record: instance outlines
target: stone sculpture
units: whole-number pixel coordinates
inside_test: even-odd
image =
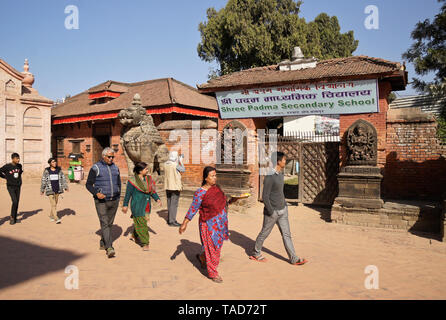
[[[154,170],[158,172],[159,176],[163,176],[164,172],[164,163],[167,161],[169,152],[163,140],[153,122],[152,116],[148,114],[141,104],[141,98],[139,94],[135,94],[131,105],[126,109],[121,110],[118,115],[119,120],[123,127],[121,134],[121,143],[127,162],[129,175],[133,173],[134,163],[141,161],[147,163],[149,167],[149,174],[153,174]]]
[[[376,129],[372,125],[367,122],[363,120],[358,120],[348,129],[347,134],[347,153],[348,151],[347,165],[371,165],[373,166],[377,164],[377,136]]]
[[[377,165],[377,135],[376,130],[372,124],[364,120],[359,119],[348,128],[346,137],[347,159],[347,165],[341,168],[338,175],[339,191],[338,196],[335,200],[335,206],[338,205],[351,208],[358,208],[377,209],[382,208],[384,202],[381,198],[381,192],[380,188],[382,177],[380,169]]]

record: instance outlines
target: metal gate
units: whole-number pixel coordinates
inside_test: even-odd
[[[304,138],[301,136],[277,136],[277,151],[284,152],[288,160],[295,160],[299,163],[298,186],[296,190],[298,194],[295,201],[306,204],[328,205],[332,205],[334,200],[338,193],[337,175],[339,171],[339,141],[323,141],[326,140],[333,140],[333,135],[325,136],[305,135]],[[265,143],[259,145],[264,155],[269,148],[269,139],[265,139]],[[259,199],[261,200],[264,176],[260,175]],[[265,168],[260,165],[260,169]],[[312,142],[316,140],[321,142]]]

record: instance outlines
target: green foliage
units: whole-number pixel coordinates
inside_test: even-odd
[[[299,46],[306,57],[313,56],[320,59],[325,59],[350,56],[358,45],[358,41],[354,39],[353,30],[341,35],[338,19],[322,13],[316,17],[314,21],[308,23],[298,15],[302,1],[284,0],[229,0],[225,7],[218,11],[213,8],[207,9],[207,21],[199,24],[201,39],[197,49],[199,57],[203,60],[209,62],[216,61],[219,65],[219,70],[215,70],[212,74],[222,75],[254,67],[276,64],[285,59],[289,59],[295,46]]]
[[[438,125],[437,136],[446,144],[446,99],[444,98],[446,95],[446,0],[437,0],[443,3],[439,13],[435,17],[432,22],[428,19],[418,22],[411,35],[412,39],[415,41],[409,49],[403,54],[403,58],[413,63],[417,74],[422,76],[432,72],[435,74],[433,81],[429,82],[424,81],[418,78],[413,78],[413,87],[420,92],[431,94],[442,102],[441,111],[437,119]]]
[[[415,41],[409,49],[403,54],[403,58],[406,59],[414,64],[415,70],[418,75],[425,75],[431,72],[435,72],[435,79],[431,82],[426,82],[418,78],[413,78],[413,87],[422,92],[435,93],[440,87],[444,87],[446,80],[446,0],[437,0],[443,3],[441,9],[432,22],[428,19],[418,22],[411,34],[412,39]]]
[[[392,103],[397,97],[395,93],[393,92],[392,92],[388,95],[387,100],[388,104]]]

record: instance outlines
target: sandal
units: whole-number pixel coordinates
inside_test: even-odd
[[[254,256],[250,256],[249,259],[254,260],[258,262],[267,262],[267,259],[262,256],[263,255],[256,256],[252,255]]]
[[[200,263],[201,267],[201,268],[205,268],[207,267],[205,262],[202,261],[201,256],[200,254],[196,254],[196,256]]]
[[[300,259],[296,262],[292,264],[295,265],[302,265],[308,262],[308,260],[304,259]]]
[[[223,281],[223,280],[219,275],[218,277],[212,278],[211,279],[212,281],[218,283],[222,283]]]

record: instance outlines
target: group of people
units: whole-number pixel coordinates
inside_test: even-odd
[[[165,165],[165,184],[168,212],[168,226],[179,227],[179,235],[186,231],[189,222],[199,212],[199,228],[202,251],[196,255],[202,268],[206,268],[210,279],[218,284],[223,281],[217,270],[223,242],[229,239],[228,222],[228,205],[237,198],[227,197],[217,183],[216,169],[210,166],[204,167],[201,187],[196,190],[191,204],[181,224],[176,221],[177,210],[181,189],[181,173],[185,171],[181,156],[174,150]],[[249,258],[254,261],[263,262],[268,261],[261,253],[264,242],[277,223],[291,264],[302,265],[308,261],[297,256],[292,242],[288,216],[288,209],[284,194],[284,177],[282,171],[286,163],[286,156],[279,151],[272,154],[273,171],[265,177],[262,197],[264,204],[264,215],[262,228],[256,239],[253,251]],[[95,205],[101,228],[100,250],[105,250],[108,259],[115,256],[111,231],[119,204],[121,193],[121,179],[119,169],[114,162],[114,150],[106,147],[102,153],[102,160],[94,164],[89,172],[85,188],[93,195]],[[134,226],[130,239],[138,243],[144,251],[148,251],[150,238],[148,228],[151,210],[151,198],[161,206],[161,201],[155,187],[155,182],[149,174],[149,165],[141,161],[134,165],[133,175],[129,176],[122,208],[122,213],[127,214],[129,205]],[[48,159],[49,167],[44,170],[41,182],[41,193],[49,196],[51,208],[49,216],[51,221],[60,222],[56,210],[59,195],[68,189],[67,181],[55,158]],[[0,168],[0,177],[5,178],[12,202],[10,224],[17,224],[17,211],[20,195],[22,168],[19,155],[15,153],[11,156],[12,162]]]

